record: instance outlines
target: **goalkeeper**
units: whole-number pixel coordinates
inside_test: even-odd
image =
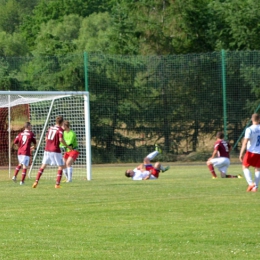
[[[72,147],[72,150],[70,150],[61,144],[61,148],[66,151],[65,152],[63,156],[64,164],[65,162],[65,167],[63,171],[67,179],[66,183],[67,182],[72,182],[72,175],[73,171],[72,164],[75,162],[79,155],[78,146],[78,144],[76,134],[73,130],[70,129],[70,125],[69,121],[65,120],[62,127],[64,129],[64,133],[63,136],[64,140],[68,146]]]

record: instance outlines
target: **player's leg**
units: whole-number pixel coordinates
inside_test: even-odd
[[[67,170],[68,178],[67,182],[72,182],[72,178],[73,168],[72,166],[74,162],[75,162],[79,155],[79,152],[77,150],[73,150],[69,152],[69,156],[66,162],[66,166]]]
[[[18,155],[18,160],[19,162],[15,169],[14,175],[13,175],[12,179],[15,183],[16,182],[17,176],[22,166],[22,164],[20,162],[20,158]]]
[[[230,165],[230,160],[228,158],[224,158],[222,157],[217,164],[215,164],[219,170],[221,175],[221,178],[242,178],[242,176],[240,175],[231,175],[227,174],[227,170]]]
[[[153,152],[147,155],[146,158],[150,160],[150,161],[154,159],[159,153],[158,151],[153,151]]]
[[[63,170],[65,166],[58,166],[57,174],[55,188],[60,188],[60,184],[62,176]]]
[[[63,157],[64,164],[66,167],[66,162],[69,156],[68,152],[66,152]],[[66,179],[65,181],[69,180],[68,179],[67,168],[65,167],[64,166],[63,173],[65,175]]]
[[[73,169],[72,165],[74,161],[72,157],[69,157],[66,162],[67,176],[67,182],[72,182],[72,177]]]
[[[259,189],[258,188],[260,180],[260,168],[255,168],[255,185],[252,189],[252,190],[250,191],[255,192]]]
[[[36,188],[41,177],[43,173],[45,168],[46,168],[47,164],[42,164],[38,171],[38,173],[37,173],[35,181],[32,186],[34,188]]]
[[[251,191],[254,186],[255,186],[253,181],[252,178],[251,171],[250,173],[249,167],[247,167],[243,165],[243,172],[246,180],[248,184],[248,186],[247,191]]]
[[[22,175],[20,183],[20,185],[23,185],[26,177],[27,171],[27,166],[25,165],[23,165]]]
[[[260,159],[259,158],[258,155],[251,153],[247,151],[244,156],[242,164],[242,167],[245,178],[248,184],[247,190],[246,191],[248,192],[252,190],[255,186],[254,182],[253,182],[251,173],[249,169],[250,166],[255,165],[255,163],[259,163],[256,161]]]
[[[52,164],[58,166],[57,173],[55,188],[60,188],[60,184],[62,177],[63,170],[65,167],[64,162],[62,156],[62,154],[60,153],[53,153],[53,161],[56,162]]]
[[[27,171],[27,167],[29,166],[30,160],[30,156],[24,156],[21,161],[22,167],[23,165],[22,175],[20,183],[20,185],[23,185],[26,177]]]
[[[154,168],[159,170],[163,172],[167,171],[168,169],[169,171],[170,166],[161,166],[163,165],[159,162],[156,162],[154,166]]]
[[[17,179],[17,176],[22,166],[21,162],[20,164],[19,155],[18,158],[19,164],[16,166],[14,174],[12,178],[12,179],[15,183]]]
[[[213,179],[217,178],[217,176],[215,172],[214,167],[213,165],[217,158],[212,159],[208,160],[206,164],[207,164],[207,166],[209,169],[211,173]]]

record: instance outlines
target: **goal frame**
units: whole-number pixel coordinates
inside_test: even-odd
[[[57,96],[83,96],[84,98],[84,114],[86,142],[86,177],[89,182],[92,178],[92,173],[91,168],[92,170],[91,161],[91,144],[90,121],[90,109],[89,92],[87,91],[0,91],[0,95],[4,95],[8,96],[8,106],[4,106],[8,108],[8,124],[9,126],[8,131],[9,155],[8,153],[9,165],[9,179],[11,175],[11,142],[12,144],[11,135],[11,131],[10,127],[11,123],[11,107],[10,96],[13,95],[34,95]],[[46,129],[47,123],[44,127],[42,134],[43,133],[47,130]],[[33,159],[34,162],[36,155],[37,157],[37,153],[36,152]],[[30,171],[28,175],[30,178]],[[46,118],[47,122],[48,118]]]

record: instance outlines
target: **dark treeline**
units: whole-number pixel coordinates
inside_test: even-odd
[[[208,140],[214,137],[217,131],[224,130],[224,107],[226,107],[226,123],[229,141],[234,144],[241,134],[251,114],[259,105],[260,51],[228,51],[223,56],[223,52],[177,55],[151,55],[147,56],[133,55],[108,55],[93,53],[88,54],[88,61],[85,65],[83,53],[75,55],[24,57],[19,58],[11,57],[4,57],[0,59],[0,64],[2,69],[1,80],[2,88],[6,90],[40,90],[81,91],[85,89],[84,66],[88,74],[88,83],[90,91],[91,129],[94,162],[135,161],[137,155],[142,155],[153,149],[155,143],[162,146],[166,155],[165,160],[174,160],[176,155],[189,152],[206,151],[211,148]]]

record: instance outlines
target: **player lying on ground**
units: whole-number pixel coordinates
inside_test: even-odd
[[[130,169],[126,170],[125,175],[125,176],[129,178],[131,177],[133,181],[134,180],[141,180],[158,179],[160,171],[164,172],[168,170],[170,168],[169,166],[163,167],[160,162],[156,162],[154,166],[152,165],[151,160],[153,160],[159,153],[158,151],[154,151],[146,156],[143,161],[143,164],[140,165],[136,168],[132,170],[133,169]]]
[[[230,156],[229,154],[231,150],[231,146],[228,142],[224,140],[224,135],[222,132],[218,132],[216,136],[216,141],[214,145],[214,150],[211,157],[207,160],[207,165],[212,175],[212,178],[215,179],[217,178],[214,168],[215,167],[219,170],[222,178],[242,178],[241,174],[237,175],[227,175],[227,170],[230,164]]]
[[[36,141],[34,133],[31,131],[32,127],[30,122],[26,122],[24,126],[24,131],[18,134],[14,140],[14,144],[18,146],[18,153],[17,151],[18,156],[18,160],[19,164],[17,165],[15,170],[14,175],[12,178],[13,181],[16,182],[17,176],[21,168],[22,167],[23,167],[21,180],[19,185],[23,185],[27,172],[27,168],[29,165],[31,152],[35,149]],[[34,146],[30,146],[33,142]]]

